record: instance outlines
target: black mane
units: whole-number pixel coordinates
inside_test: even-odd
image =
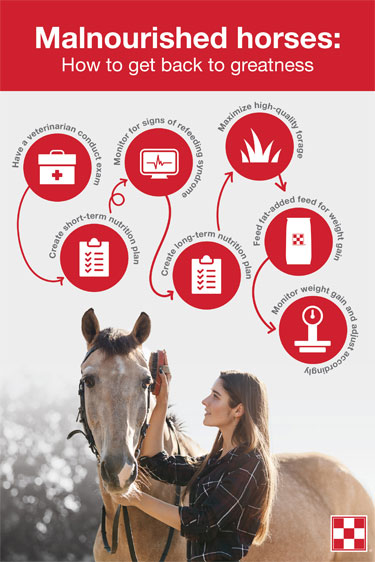
[[[185,422],[178,417],[174,412],[168,412],[167,417],[173,425],[177,432],[181,433],[185,433]],[[169,405],[168,408],[172,407],[172,405]]]

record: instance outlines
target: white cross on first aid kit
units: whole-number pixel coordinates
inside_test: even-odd
[[[38,161],[40,172],[39,184],[43,185],[75,185],[75,176],[76,154],[67,154],[62,150],[51,150],[49,154],[38,154]]]

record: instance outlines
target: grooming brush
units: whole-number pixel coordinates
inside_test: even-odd
[[[161,369],[165,374],[169,373],[169,369],[168,364],[167,355],[165,350],[159,350],[156,352],[152,352],[150,356],[149,365],[150,371],[153,379],[153,383],[151,389],[153,394],[157,396],[159,393],[161,384],[160,371]]]

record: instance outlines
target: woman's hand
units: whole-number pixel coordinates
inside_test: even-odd
[[[165,407],[168,406],[169,389],[169,385],[172,378],[168,367],[168,371],[169,372],[165,373],[161,366],[159,371],[159,375],[161,382],[159,394],[156,397],[156,405]]]
[[[125,506],[136,506],[139,502],[142,494],[143,493],[138,490],[132,490],[125,494],[119,493],[111,493],[112,497],[116,503]]]
[[[112,496],[117,503],[123,505],[136,507],[151,516],[171,527],[180,530],[181,524],[178,507],[167,503],[146,493],[138,491],[136,492],[130,491],[130,493],[123,495],[112,494]]]
[[[161,407],[164,409],[168,406],[169,389],[169,385],[171,380],[171,375],[170,370],[168,365],[168,361],[165,349],[163,352],[164,353],[165,363],[164,365],[159,367],[159,372],[157,376],[161,377],[160,378],[160,387],[158,395],[156,397],[156,406]]]

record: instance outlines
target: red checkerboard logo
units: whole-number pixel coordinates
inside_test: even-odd
[[[304,234],[302,233],[300,234],[293,234],[292,237],[292,244],[295,245],[304,245]]]
[[[343,552],[347,551],[354,552],[358,551],[359,552],[363,551],[367,552],[367,516],[341,515],[336,516],[331,516],[331,552]]]

